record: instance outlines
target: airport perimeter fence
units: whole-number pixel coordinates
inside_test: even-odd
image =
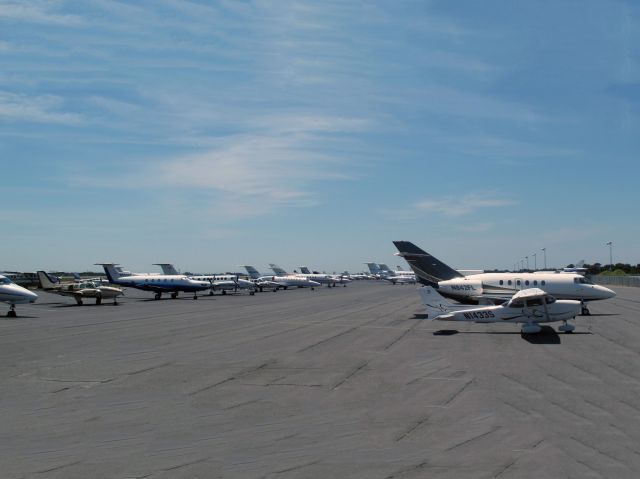
[[[594,283],[602,285],[621,286],[636,287],[640,287],[640,276],[631,276],[627,275],[623,276],[605,275],[594,275],[590,277]]]

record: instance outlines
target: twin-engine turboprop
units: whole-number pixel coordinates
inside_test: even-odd
[[[399,252],[415,273],[420,283],[435,287],[441,295],[463,303],[474,304],[493,301],[498,302],[507,300],[517,292],[529,288],[539,288],[559,299],[579,300],[582,304],[582,315],[590,314],[586,304],[590,301],[607,299],[616,296],[615,292],[603,286],[593,284],[590,280],[579,274],[554,272],[518,273],[482,273],[465,276],[410,242],[406,241],[393,241]]]
[[[38,280],[42,289],[49,292],[61,295],[74,297],[78,305],[83,305],[83,299],[90,298],[95,298],[96,304],[100,305],[103,299],[113,299],[115,305],[117,303],[117,297],[124,294],[123,290],[119,288],[110,286],[105,286],[96,281],[84,281],[60,282],[59,278],[55,278],[51,276],[44,271],[37,271]]]
[[[137,273],[133,274],[125,272],[114,263],[97,263],[103,267],[110,283],[134,288],[155,293],[155,299],[161,299],[162,293],[171,293],[172,298],[177,298],[179,292],[189,292],[194,294],[194,299],[197,299],[197,292],[211,289],[211,283],[207,281],[199,281],[193,280],[184,275],[159,275],[141,274]]]
[[[467,321],[479,323],[524,323],[520,331],[525,334],[541,332],[540,323],[563,321],[558,331],[569,333],[573,331],[576,327],[566,322],[580,313],[581,305],[579,301],[571,300],[557,300],[539,288],[531,288],[517,292],[508,302],[498,305],[472,307],[463,305],[455,305],[449,302],[444,298],[431,286],[424,286],[419,289],[419,293],[426,308],[428,319],[446,321]]]
[[[17,304],[34,303],[38,297],[36,294],[23,287],[16,284],[7,277],[3,275],[0,275],[0,301],[8,303],[10,305],[10,309],[7,314],[7,317],[16,317],[15,306]]]

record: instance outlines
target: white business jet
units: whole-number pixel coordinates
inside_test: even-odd
[[[17,304],[34,303],[38,297],[35,293],[23,287],[16,284],[7,277],[3,275],[0,275],[0,301],[8,303],[10,307],[6,317],[16,317],[15,306]]]
[[[210,282],[193,280],[184,275],[177,275],[123,274],[123,270],[114,263],[97,263],[96,265],[102,265],[110,283],[134,288],[155,293],[155,299],[161,299],[162,293],[171,293],[172,298],[177,298],[179,292],[186,292],[194,294],[194,299],[197,299],[197,292],[200,291],[210,290],[211,286]]]
[[[256,285],[261,292],[263,288],[273,288],[276,290],[279,288],[287,289],[289,287],[308,287],[313,289],[322,285],[318,282],[305,278],[286,274],[281,276],[277,275],[269,276],[261,276],[259,272],[252,266],[248,265],[243,265],[249,275],[256,284]]]
[[[400,255],[404,258],[415,273],[420,283],[435,287],[441,295],[463,303],[476,304],[480,302],[505,301],[518,291],[529,288],[539,288],[559,299],[569,299],[581,301],[583,315],[590,314],[586,304],[590,301],[601,300],[615,297],[616,293],[605,287],[593,284],[590,280],[579,274],[566,272],[506,273],[482,273],[465,276],[410,242],[406,241],[393,241]]]
[[[416,276],[413,272],[401,270],[396,271],[392,270],[385,264],[380,264],[369,262],[365,263],[374,277],[387,281],[393,284],[415,284],[417,281]]]
[[[228,291],[248,290],[250,295],[253,295],[257,288],[254,282],[239,278],[237,275],[227,274],[221,275],[190,275],[189,278],[198,281],[209,281],[211,285],[210,295],[212,295],[215,290],[221,291],[223,295],[226,295]],[[164,274],[171,275],[178,275],[180,274],[172,264],[168,263],[156,263],[155,265],[160,266]]]

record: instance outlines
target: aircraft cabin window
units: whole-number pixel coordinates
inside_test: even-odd
[[[502,280],[500,280],[499,283],[501,285],[503,285],[504,281]]]
[[[512,280],[508,280],[508,285],[512,285]]]
[[[527,300],[527,306],[531,307],[532,306],[539,306],[543,305],[543,298],[533,298],[529,300]]]
[[[525,285],[529,286],[527,285],[529,285],[529,280],[525,280]]]
[[[542,280],[541,282],[541,286],[542,284],[543,286],[546,284],[545,280]]]
[[[537,280],[534,280],[533,283],[534,286],[537,286],[538,283]]]
[[[524,306],[524,302],[522,301],[512,301],[509,305],[509,307],[517,309],[523,308]]]
[[[516,283],[518,286],[521,285],[521,281],[519,280],[517,280]]]

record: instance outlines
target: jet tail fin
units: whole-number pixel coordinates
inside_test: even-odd
[[[255,269],[255,267],[248,265],[243,265],[242,268],[243,266],[246,270],[248,274],[251,279],[258,279],[260,276],[259,272]]]
[[[51,289],[56,287],[60,282],[60,278],[52,276],[48,274],[44,271],[37,271],[37,275],[40,285],[41,289]]]
[[[418,280],[424,285],[435,286],[441,281],[464,277],[461,273],[452,268],[418,247],[414,244],[408,241],[395,241],[393,242],[399,252],[398,255],[403,257],[415,273]]]
[[[96,263],[96,265],[102,266],[108,279],[110,283],[116,284],[119,278],[126,275],[122,274],[122,268],[118,268],[116,263]]]
[[[274,272],[276,276],[287,276],[287,272],[276,264],[269,264],[270,267]]]
[[[422,286],[418,291],[427,312],[427,319],[435,319],[440,316],[447,315],[456,307],[453,305],[443,297],[431,286]]]
[[[168,275],[178,275],[180,274],[173,265],[174,264],[166,263],[157,263],[153,265],[155,265],[160,266],[163,272],[163,274]]]

